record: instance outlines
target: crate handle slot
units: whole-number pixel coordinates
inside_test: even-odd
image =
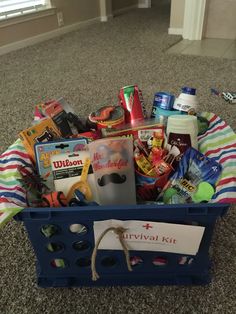
[[[45,212],[29,212],[29,218],[33,220],[48,220],[52,218],[51,212],[49,211]]]

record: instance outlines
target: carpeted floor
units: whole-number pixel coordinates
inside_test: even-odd
[[[210,88],[215,87],[221,90],[235,90],[235,61],[215,58],[172,55],[165,54],[166,49],[181,39],[179,36],[168,36],[167,32],[169,21],[169,9],[166,1],[160,1],[153,9],[137,10],[116,17],[107,23],[93,25],[46,42],[5,55],[0,57],[0,122],[1,153],[17,138],[17,132],[31,124],[34,105],[42,100],[64,96],[82,117],[88,114],[91,110],[104,104],[116,104],[118,89],[125,85],[137,83],[142,90],[147,104],[151,104],[156,91],[168,91],[178,94],[183,85],[197,87],[200,109],[214,112],[222,117],[236,130],[236,106],[228,104],[220,98],[210,95]],[[236,238],[232,232],[236,226],[236,218],[235,209],[231,209],[225,220],[217,225],[211,250],[213,257],[213,280],[211,285],[204,287],[138,287],[66,289],[40,289],[36,287],[35,258],[24,228],[21,224],[13,221],[0,231],[0,310],[1,314],[42,313],[194,313],[235,313],[236,309]]]

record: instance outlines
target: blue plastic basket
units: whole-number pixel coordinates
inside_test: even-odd
[[[216,220],[227,212],[229,204],[194,204],[192,205],[161,206],[151,205],[115,206],[52,208],[27,208],[17,215],[17,220],[23,221],[28,233],[37,257],[37,267],[38,285],[42,287],[63,287],[86,286],[149,285],[201,285],[208,284],[211,280],[211,263],[209,257],[209,249]],[[132,272],[128,272],[123,252],[115,250],[99,250],[96,261],[97,270],[100,275],[100,279],[94,283],[91,278],[90,260],[94,246],[93,222],[107,219],[130,220],[138,220],[198,225],[206,227],[204,233],[197,256],[185,256],[187,264],[179,264],[182,254],[144,251],[130,251],[130,256],[137,256],[144,260],[141,264],[134,266]],[[41,231],[42,226],[51,224],[57,227],[58,232],[50,238],[45,237]],[[87,233],[83,234],[72,233],[69,228],[71,224],[81,224],[87,228]],[[49,252],[46,246],[50,243],[57,243],[62,248],[57,252]],[[51,262],[55,259],[62,259],[66,262],[63,268],[54,268]],[[157,257],[164,258],[168,262],[161,266],[154,266],[153,259]],[[75,243],[84,243],[78,252],[75,248]]]

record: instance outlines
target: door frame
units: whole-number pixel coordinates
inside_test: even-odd
[[[185,0],[184,16],[182,32],[182,38],[190,40],[201,40],[203,36],[204,22],[205,14],[206,10],[207,0]],[[112,17],[111,0],[100,0],[100,21],[104,22],[108,21],[108,18]],[[138,0],[138,8],[151,8],[151,0]]]
[[[184,18],[183,25],[183,31],[182,36],[184,39],[193,40],[201,40],[203,36],[204,22],[207,0],[185,0]]]
[[[112,12],[112,0],[99,0],[100,10],[100,21],[103,22],[107,22],[108,20],[108,19],[113,17]]]
[[[185,39],[192,40],[201,40],[203,36],[205,15],[207,3],[208,0],[185,0],[184,17],[182,33],[182,37]],[[151,8],[151,0],[138,0],[138,8]]]
[[[103,22],[107,22],[109,18],[113,17],[112,6],[112,0],[99,0],[100,10],[100,21]],[[133,7],[144,8],[151,8],[151,0],[138,0],[138,3]]]

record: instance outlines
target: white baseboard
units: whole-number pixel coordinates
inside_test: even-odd
[[[100,16],[100,21],[102,22],[106,22],[110,19],[113,18],[113,14],[111,14],[104,16]]]
[[[139,6],[137,5],[130,5],[132,6],[128,6],[114,11],[113,12],[114,15],[119,15],[128,11],[133,10],[131,9],[135,9]]]
[[[144,4],[140,4],[139,3],[138,8],[151,8],[149,7],[148,7]]]
[[[101,22],[107,22],[108,20],[108,16],[101,16],[100,19]]]
[[[76,23],[56,29],[55,30],[44,33],[19,41],[9,44],[0,47],[0,55],[2,55],[10,52],[16,50],[29,46],[42,42],[67,33],[78,29],[85,26],[100,22],[101,19],[100,15],[99,17]]]
[[[151,8],[151,0],[139,0],[138,3],[138,8]]]
[[[168,28],[168,34],[173,35],[182,35],[183,33],[183,28]]]

